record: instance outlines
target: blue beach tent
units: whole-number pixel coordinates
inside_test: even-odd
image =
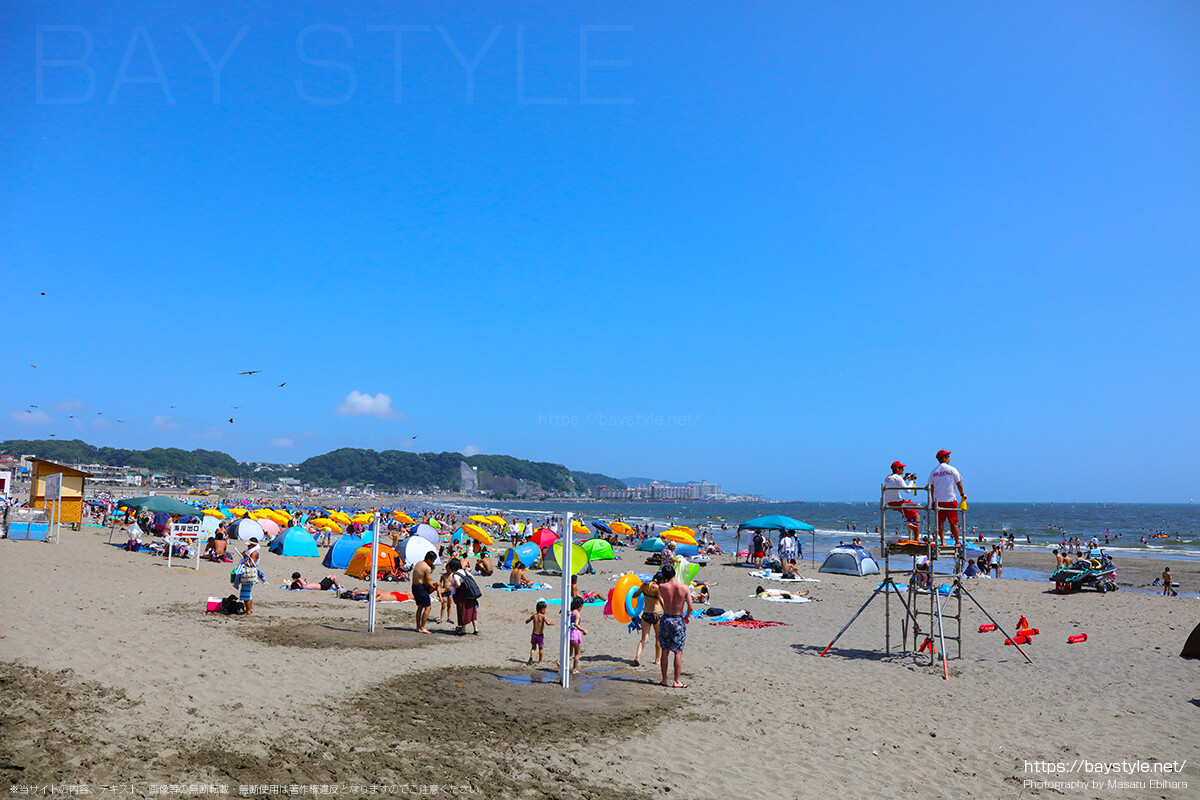
[[[512,569],[514,558],[518,560],[526,567],[532,567],[536,565],[541,556],[541,551],[535,543],[531,542],[527,542],[514,548],[509,548],[505,551],[501,565],[502,569]]]
[[[323,566],[333,569],[344,569],[349,566],[350,561],[356,551],[365,544],[361,537],[350,535],[342,535],[329,548],[322,562]]]
[[[880,573],[880,568],[868,550],[862,547],[854,545],[841,545],[831,549],[820,567],[818,572],[861,576]]]
[[[269,550],[274,553],[285,556],[298,557],[319,557],[320,553],[314,538],[305,528],[294,526],[281,532],[269,545]]]

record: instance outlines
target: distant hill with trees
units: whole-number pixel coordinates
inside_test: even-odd
[[[273,477],[294,477],[305,483],[330,488],[345,484],[373,484],[378,492],[437,487],[449,490],[461,489],[461,462],[465,462],[478,469],[482,484],[507,494],[521,494],[523,489],[561,494],[587,494],[600,485],[623,489],[623,481],[597,473],[573,472],[561,464],[530,461],[503,455],[463,455],[457,452],[421,453],[393,450],[378,451],[355,448],[343,448],[310,458],[290,468],[277,464],[243,463],[220,451],[161,448],[142,450],[99,447],[77,440],[9,440],[0,442],[0,452],[16,456],[28,454],[64,464],[98,464],[139,469],[171,475],[207,474],[222,477],[269,479]]]

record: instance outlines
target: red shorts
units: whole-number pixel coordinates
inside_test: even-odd
[[[897,509],[901,511],[905,519],[910,522],[919,522],[920,517],[917,511],[912,508],[906,506],[911,506],[916,505],[908,501],[894,501],[887,504],[889,508]]]
[[[763,550],[758,550],[754,551],[754,558],[762,558],[766,555],[765,554]]]
[[[938,502],[937,518],[939,526],[944,522],[948,522],[953,525],[958,525],[958,512],[959,504],[956,502]]]

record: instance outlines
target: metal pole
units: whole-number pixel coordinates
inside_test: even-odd
[[[561,538],[562,550],[561,564],[562,574],[560,628],[560,681],[563,688],[570,688],[570,664],[569,655],[571,590],[570,592],[572,537],[573,512],[566,512],[564,523],[564,532]]]
[[[379,515],[377,511],[373,516],[372,527],[372,547],[371,568],[369,586],[367,632],[372,634],[375,630],[376,612],[376,594],[379,551]]]

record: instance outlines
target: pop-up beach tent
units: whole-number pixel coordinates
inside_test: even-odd
[[[294,526],[283,531],[270,542],[269,551],[283,556],[298,557],[320,557],[320,552],[313,537],[305,528]]]
[[[411,567],[425,558],[427,553],[432,552],[437,556],[437,548],[428,541],[425,537],[413,534],[400,541],[398,545],[398,550],[405,565]]]
[[[264,529],[257,521],[246,517],[230,522],[230,524],[227,528],[227,538],[233,540],[249,540],[253,538],[257,539],[261,542],[266,540]]]
[[[352,557],[345,571],[347,575],[366,580],[370,579],[372,559],[372,550],[375,544],[366,544],[358,549]],[[380,543],[377,565],[377,574],[384,575],[392,572],[398,569],[399,553],[388,545]]]
[[[830,550],[818,572],[861,576],[880,573],[880,569],[877,563],[868,551],[863,547],[852,545],[841,545]]]
[[[513,569],[515,559],[527,568],[535,566],[541,556],[541,551],[535,543],[527,542],[514,548],[510,547],[505,552],[500,564],[502,569]]]
[[[354,554],[364,543],[360,537],[347,534],[340,537],[330,546],[322,563],[324,567],[335,569],[345,569],[349,564]]]
[[[542,563],[544,571],[555,573],[562,573],[562,557],[563,543],[559,542],[545,549],[542,554]],[[588,568],[588,557],[581,545],[572,542],[570,559],[572,576]]]
[[[1180,657],[1187,658],[1200,659],[1200,623],[1194,629],[1186,641],[1182,651],[1181,650]]]
[[[735,553],[740,552],[740,537],[743,531],[760,531],[764,532],[777,531],[781,535],[785,530],[794,533],[805,532],[812,532],[816,529],[807,523],[784,515],[767,515],[754,518],[738,525]],[[802,559],[802,546],[800,546],[800,556]],[[815,534],[813,547],[815,551]],[[796,544],[800,545],[798,537]]]
[[[611,545],[608,541],[599,538],[595,538],[585,541],[581,546],[590,561],[614,560],[616,558]]]

